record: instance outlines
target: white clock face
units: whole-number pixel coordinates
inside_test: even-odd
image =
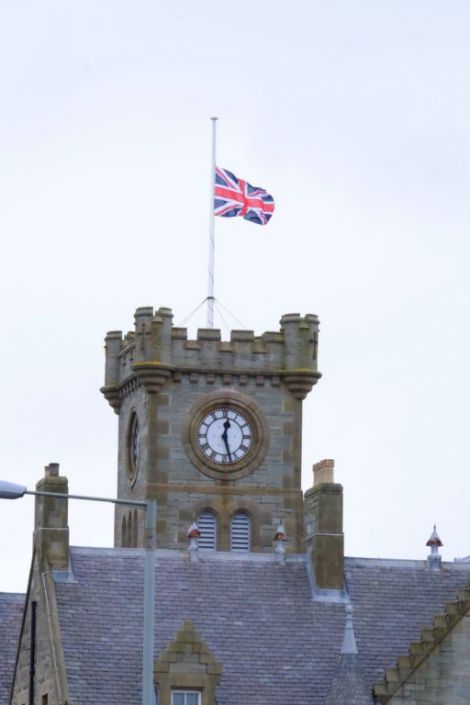
[[[203,417],[197,429],[197,443],[204,455],[213,463],[224,465],[231,465],[242,461],[253,446],[253,429],[249,422],[242,412],[235,408],[228,405],[215,407]]]

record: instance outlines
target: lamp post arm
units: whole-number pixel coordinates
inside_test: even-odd
[[[129,500],[113,498],[96,497],[94,496],[77,495],[65,493],[59,493],[43,491],[35,491],[25,490],[24,494],[39,496],[45,496],[58,498],[83,500],[90,501],[106,502],[121,505],[126,505],[143,507],[147,507],[147,502],[140,500]]]

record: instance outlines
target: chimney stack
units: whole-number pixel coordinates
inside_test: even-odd
[[[60,497],[36,496],[35,509],[35,523],[34,540],[40,561],[54,569],[61,570],[67,570],[69,560],[68,499]],[[68,479],[59,475],[59,463],[50,463],[45,469],[45,475],[36,485],[36,491],[63,494],[68,494]]]
[[[325,459],[313,465],[314,486],[305,493],[305,512],[307,520],[307,524],[310,528],[308,538],[312,551],[311,557],[316,587],[320,589],[326,589],[343,590],[344,554],[343,513],[343,489],[341,485],[334,482],[334,459]]]

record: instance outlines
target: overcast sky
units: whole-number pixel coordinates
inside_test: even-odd
[[[131,329],[136,306],[171,306],[177,325],[206,297],[211,114],[219,116],[218,164],[268,191],[276,199],[276,212],[266,228],[238,219],[217,219],[215,297],[248,328],[276,331],[283,312],[316,313],[320,318],[320,381],[304,403],[304,490],[311,485],[311,464],[325,457],[336,458],[336,479],[344,485],[346,552],[351,555],[425,559],[425,543],[436,521],[446,560],[469,553],[469,300],[470,6],[467,0],[328,0],[238,2],[236,6],[206,1],[41,1],[3,0],[0,12],[0,223],[2,242],[0,272],[2,402],[0,406],[0,477],[34,487],[48,461],[60,462],[72,493],[116,495],[117,418],[99,393],[104,371],[103,338],[108,329]],[[0,590],[26,590],[33,523],[33,499],[0,504]],[[112,545],[112,510],[104,505],[80,506],[70,506],[71,541],[75,545]],[[191,336],[206,321],[202,309],[189,322]]]

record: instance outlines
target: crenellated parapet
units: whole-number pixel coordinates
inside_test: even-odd
[[[195,340],[188,339],[187,329],[172,325],[173,314],[169,308],[159,308],[155,313],[152,307],[137,308],[135,315],[135,329],[123,336],[122,331],[110,331],[106,337],[106,359],[105,384],[101,391],[118,414],[122,398],[138,383],[151,393],[157,393],[171,377],[174,382],[180,381],[183,375],[188,375],[194,383],[202,373],[207,383],[231,384],[236,377],[237,384],[243,386],[249,378],[255,378],[257,385],[271,384],[277,386],[283,383],[296,399],[304,399],[321,376],[317,367],[319,321],[316,315],[285,314],[281,317],[279,332],[266,332],[257,337],[251,330],[232,330],[229,341],[223,341],[219,329],[199,329]]]

